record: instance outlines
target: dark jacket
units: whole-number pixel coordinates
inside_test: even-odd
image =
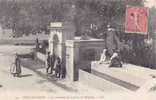
[[[110,67],[122,67],[121,58],[118,56],[116,57],[111,60]]]
[[[51,64],[51,59],[50,55],[48,55],[47,60],[47,65],[50,66]]]
[[[117,50],[120,42],[118,37],[117,37],[116,33],[114,29],[111,29],[107,31],[106,38],[106,46],[108,50],[108,52],[110,55],[111,57],[113,53],[113,50]]]

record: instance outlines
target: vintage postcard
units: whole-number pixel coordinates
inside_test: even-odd
[[[155,100],[156,98],[156,0],[0,0],[0,99],[3,100]]]

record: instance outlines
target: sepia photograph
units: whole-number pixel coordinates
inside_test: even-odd
[[[0,100],[156,100],[156,0],[0,0]]]

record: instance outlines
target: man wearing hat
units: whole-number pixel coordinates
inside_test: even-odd
[[[114,52],[113,51],[113,50],[117,50],[118,48],[119,40],[117,36],[116,31],[109,23],[107,26],[106,40],[106,47],[108,51],[108,55],[110,59]]]

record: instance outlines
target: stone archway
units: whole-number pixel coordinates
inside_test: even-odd
[[[55,34],[53,37],[53,53],[58,56],[59,55],[58,53],[59,49],[58,51],[58,46],[59,40],[57,35]]]

